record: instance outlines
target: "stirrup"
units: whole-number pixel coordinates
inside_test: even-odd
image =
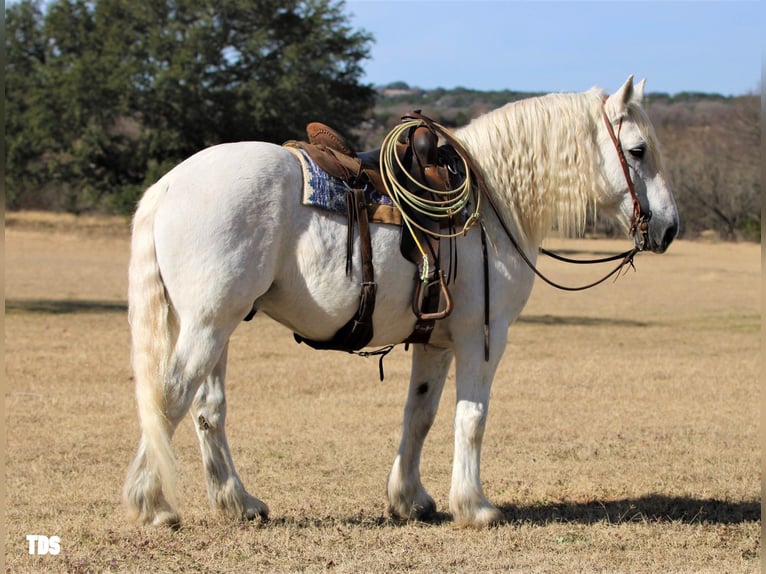
[[[443,272],[440,268],[438,271],[438,280],[434,280],[429,282],[416,281],[416,288],[413,299],[412,308],[417,319],[426,321],[433,320],[439,320],[445,318],[452,312],[453,304],[451,296],[447,287]],[[439,287],[446,303],[443,310],[429,313],[423,313],[422,309],[424,305],[424,301],[428,298],[430,290],[436,286]]]

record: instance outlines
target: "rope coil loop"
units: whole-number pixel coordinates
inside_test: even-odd
[[[412,236],[427,268],[426,251],[416,233],[416,229],[436,239],[449,239],[464,235],[478,222],[481,202],[481,194],[474,191],[470,166],[463,155],[459,154],[464,167],[465,178],[455,189],[441,190],[434,189],[422,183],[412,176],[404,165],[396,149],[397,143],[403,134],[420,126],[424,126],[438,134],[447,132],[446,128],[435,122],[428,123],[419,119],[410,119],[404,121],[389,132],[382,143],[379,157],[381,177],[384,185],[392,201],[399,210],[403,222]],[[420,214],[432,220],[448,220],[463,210],[469,203],[473,194],[476,198],[475,209],[466,218],[465,224],[458,230],[448,233],[425,228],[413,219],[409,211]],[[416,193],[410,190],[409,185],[423,193]],[[434,198],[428,200],[427,194]],[[404,182],[400,178],[407,178]]]

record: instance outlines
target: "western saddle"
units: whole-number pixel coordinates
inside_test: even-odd
[[[368,204],[364,192],[371,185],[379,193],[392,196],[387,178],[393,178],[415,196],[427,202],[438,202],[466,180],[466,167],[451,144],[439,146],[434,121],[416,111],[401,117],[412,125],[401,132],[394,143],[396,160],[392,162],[394,172],[389,175],[381,168],[381,149],[359,153],[335,130],[319,122],[311,122],[306,128],[308,141],[288,141],[283,145],[303,150],[323,171],[345,183],[348,190],[346,198],[348,225],[346,271],[351,274],[354,228],[358,227],[360,245],[362,278],[360,300],[357,312],[329,341],[313,341],[295,335],[296,340],[316,348],[355,352],[367,345],[373,336],[372,318],[376,294],[369,223],[376,221],[399,223],[408,218],[414,224],[402,227],[400,250],[403,256],[417,266],[412,307],[416,320],[414,331],[403,343],[428,343],[435,321],[450,315],[452,302],[448,288],[448,279],[456,271],[456,256],[450,257],[450,270],[446,279],[440,264],[440,230],[448,231],[447,236],[455,236],[454,230],[465,222],[465,209],[440,219],[432,218],[408,205],[395,202],[399,209],[388,210],[394,215],[387,220],[378,216],[379,206]],[[444,300],[443,307],[439,308],[442,295]]]

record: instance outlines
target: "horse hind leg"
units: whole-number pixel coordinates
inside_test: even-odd
[[[154,526],[168,526],[175,529],[180,526],[180,516],[174,508],[174,497],[169,491],[169,482],[172,478],[173,470],[160,468],[161,464],[173,465],[172,451],[168,446],[166,451],[161,454],[162,461],[158,460],[156,445],[160,442],[170,441],[163,438],[159,441],[147,440],[146,434],[143,434],[136,454],[129,468],[123,492],[123,499],[130,517],[140,524],[146,524]],[[164,445],[160,448],[166,449]]]
[[[149,353],[149,359],[142,345],[134,345],[134,372],[136,379],[136,391],[142,434],[138,451],[129,469],[123,493],[123,497],[130,513],[139,523],[177,527],[180,523],[180,516],[175,509],[177,498],[175,490],[175,461],[171,444],[172,436],[179,422],[188,411],[198,388],[218,362],[232,329],[221,334],[210,326],[190,325],[179,332],[167,369],[161,353]]]
[[[401,442],[387,482],[387,492],[390,514],[401,519],[424,519],[434,514],[436,510],[435,502],[422,485],[420,474],[420,461],[423,444],[435,419],[447,374],[452,361],[452,352],[429,346],[416,345],[413,349],[413,361],[408,396],[404,411]]]
[[[163,408],[162,381],[164,377],[159,369],[153,374],[134,368],[136,383],[136,393],[141,429],[141,437],[138,450],[128,470],[123,493],[123,498],[130,517],[139,523],[157,526],[163,525],[177,528],[180,524],[180,516],[174,508],[176,502],[175,489],[175,459],[171,444],[171,438],[176,426],[174,422],[165,415]],[[134,350],[134,366],[136,362]]]
[[[224,384],[225,380],[228,344],[223,350],[217,364],[197,392],[191,407],[191,415],[193,419],[201,450],[206,480],[207,491],[211,506],[226,516],[236,520],[261,518],[267,519],[269,511],[267,504],[247,493],[235,469],[225,433],[226,401]]]

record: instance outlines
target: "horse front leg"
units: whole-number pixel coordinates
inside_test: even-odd
[[[452,479],[450,493],[450,509],[456,522],[463,525],[480,526],[496,523],[503,520],[502,512],[489,502],[484,494],[480,477],[480,463],[482,442],[488,413],[491,385],[507,340],[507,325],[493,325],[491,330],[490,355],[488,362],[484,357],[483,340],[481,336],[467,337],[455,343],[457,400],[454,423],[454,453]]]
[[[263,519],[268,518],[269,510],[265,503],[249,494],[245,489],[235,469],[225,432],[226,401],[224,384],[225,380],[228,343],[222,352],[218,362],[197,392],[191,407],[191,414],[200,445],[205,473],[207,491],[211,506],[226,516],[236,520],[252,520],[259,517]]]
[[[452,361],[452,351],[425,345],[414,345],[413,350],[413,360],[407,401],[405,407],[401,442],[387,484],[387,491],[389,506],[389,513],[393,516],[404,519],[421,519],[432,515],[436,509],[435,500],[425,491],[420,478],[420,460],[423,444],[435,418],[448,371]]]

